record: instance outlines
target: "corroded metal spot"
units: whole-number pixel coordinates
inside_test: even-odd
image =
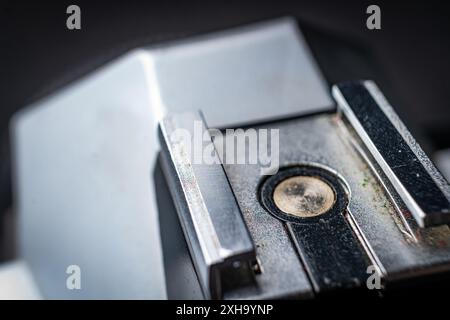
[[[276,206],[282,211],[288,214],[303,217],[313,217],[324,213],[331,209],[335,202],[336,198],[335,193],[329,185],[320,178],[311,176],[295,176],[286,179],[276,186],[273,195],[273,199]]]

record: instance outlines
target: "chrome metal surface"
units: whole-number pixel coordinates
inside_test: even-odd
[[[24,261],[11,261],[0,266],[0,300],[38,300],[42,298],[29,267]]]
[[[20,255],[29,265],[44,298],[165,298],[165,280],[158,226],[158,210],[152,173],[160,147],[157,138],[157,123],[167,111],[185,111],[202,109],[211,127],[220,127],[333,109],[333,101],[294,19],[285,18],[216,34],[131,52],[51,96],[34,104],[16,115],[11,124],[11,143],[14,148],[13,170],[15,206],[20,217],[19,229]],[[80,264],[83,276],[83,290],[66,290],[66,269],[69,264]],[[298,265],[287,257],[285,271],[293,271]],[[292,276],[292,286],[305,281],[302,274]],[[279,292],[275,283],[273,292]]]
[[[162,299],[166,296],[156,203],[154,199],[155,187],[150,178],[157,149],[157,110],[153,109],[148,89],[153,87],[143,67],[146,57],[137,52],[109,65],[94,75],[35,105],[16,115],[11,125],[12,132],[14,185],[14,206],[18,214],[19,255],[27,264],[44,299]],[[68,290],[66,286],[68,265],[79,265],[81,272],[81,290]]]
[[[427,228],[418,228],[414,219],[404,219],[404,205],[394,189],[389,189],[375,168],[360,148],[356,137],[338,115],[323,114],[263,125],[254,128],[279,129],[280,166],[293,166],[304,163],[312,163],[330,167],[346,181],[350,193],[347,213],[346,217],[361,242],[371,262],[380,272],[387,283],[401,279],[413,278],[417,276],[450,270],[450,230],[447,225]],[[295,253],[289,251],[291,244],[288,231],[276,224],[280,222],[265,210],[258,200],[256,194],[262,179],[259,165],[225,165],[226,172],[255,243],[274,246],[281,243],[287,249],[261,261],[261,267],[270,270],[266,273],[278,274],[279,270],[286,267],[287,263],[294,265],[294,261],[286,262]],[[257,255],[266,253],[267,248],[257,246]]]
[[[411,136],[405,127],[392,110],[374,83],[366,81],[333,86],[333,94],[338,103],[338,107],[359,136],[364,145],[375,159],[420,226],[422,227],[445,224],[450,222],[450,197],[444,193],[444,188],[448,190],[448,185]]]
[[[188,242],[197,272],[205,294],[209,298],[219,298],[223,296],[221,285],[224,269],[229,267],[235,274],[246,267],[251,277],[250,266],[256,259],[254,246],[239,209],[211,138],[201,117],[193,113],[186,113],[174,115],[167,115],[161,122],[160,127],[162,139],[164,161],[164,170],[174,197],[176,198],[176,206],[185,235]],[[199,133],[203,139],[201,149],[201,157],[205,148],[211,147],[209,155],[213,158],[211,163],[196,163],[194,151],[188,149],[198,147],[196,137]],[[182,130],[189,135],[176,135]],[[196,124],[201,125],[196,133]]]
[[[327,86],[294,19],[283,18],[277,20],[259,23],[243,27],[165,45],[149,50],[158,88],[158,95],[161,102],[170,112],[180,112],[202,110],[209,128],[225,128],[231,126],[267,121],[320,111],[329,111],[334,109],[334,104]]]

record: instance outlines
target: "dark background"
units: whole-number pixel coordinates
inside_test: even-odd
[[[14,112],[30,103],[87,74],[93,70],[133,48],[181,38],[285,15],[296,17],[319,64],[329,83],[360,78],[372,78],[377,82],[397,111],[429,154],[438,149],[450,147],[450,46],[450,6],[444,1],[311,1],[135,1],[0,1],[0,131],[2,142],[0,153],[0,213],[11,205],[8,121]],[[72,32],[66,28],[66,7],[71,4],[78,4],[81,9],[82,30]],[[371,31],[366,28],[366,9],[369,4],[378,4],[381,8],[382,30]]]

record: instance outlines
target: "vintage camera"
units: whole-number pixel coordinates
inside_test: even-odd
[[[339,83],[329,86],[322,75],[294,19],[283,18],[133,51],[76,83],[18,113],[11,122],[14,178],[20,255],[43,297],[56,299],[127,298],[241,299],[290,298],[312,298],[355,293],[387,294],[405,285],[444,279],[450,268],[450,187],[412,137],[373,81],[358,81]],[[82,271],[82,290],[66,290],[67,268],[75,263]]]
[[[241,122],[251,122],[228,137],[227,132],[240,126],[226,126],[210,131],[202,113],[168,113],[160,123],[160,165],[164,173],[163,192],[170,192],[174,206],[163,207],[166,216],[160,215],[163,241],[166,226],[178,225],[178,245],[172,239],[163,242],[169,298],[247,299],[252,298],[311,298],[347,293],[388,294],[402,288],[430,284],[435,277],[442,281],[450,267],[450,187],[416,142],[373,81],[355,81],[333,85],[331,106],[320,109],[319,96],[311,97],[298,114],[260,119],[254,117]],[[264,143],[276,165],[276,170],[266,163],[251,161],[250,143],[229,146],[230,141],[246,141],[248,130],[276,132],[276,143],[266,137]],[[207,161],[198,161],[204,149],[211,158]],[[209,112],[205,117],[217,122],[216,117]],[[259,87],[251,85],[245,89],[258,91]],[[241,161],[227,161],[239,158],[239,150],[243,153]],[[302,94],[308,98],[308,89],[302,88]],[[193,145],[201,146],[199,151],[192,150]],[[259,106],[251,105],[248,109],[255,110]],[[317,94],[319,85],[311,89]],[[308,109],[315,102],[316,107]]]
[[[450,266],[450,231],[447,224],[450,220],[449,186],[417,144],[373,81],[357,81],[334,85],[332,91],[336,104],[335,112],[323,112],[251,126],[257,129],[277,129],[279,134],[279,171],[270,175],[261,175],[261,164],[228,164],[224,161],[231,148],[222,148],[223,142],[216,138],[209,141],[222,151],[208,150],[218,159],[214,164],[195,162],[189,149],[195,142],[194,123],[203,120],[199,114],[174,114],[166,116],[160,124],[161,156],[162,166],[200,287],[205,298],[221,299],[252,298],[302,298],[354,289],[374,289],[369,278],[372,273],[380,278],[379,290],[388,288],[390,284],[447,270]],[[180,128],[192,133],[181,138],[175,134]],[[178,286],[193,286],[192,283],[177,279]],[[245,130],[235,135],[245,135]]]

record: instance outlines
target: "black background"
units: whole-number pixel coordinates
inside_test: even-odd
[[[294,16],[298,21],[328,82],[365,78],[375,79],[391,102],[429,154],[440,148],[450,147],[450,6],[444,1],[320,1],[244,1],[72,1],[0,1],[0,132],[3,141],[0,153],[0,205],[2,210],[10,205],[10,170],[7,126],[11,114],[30,103],[85,75],[129,50],[136,47],[167,41],[285,15]],[[367,15],[365,11],[369,4],[378,4],[381,8],[382,30],[369,31],[365,26]],[[66,7],[71,4],[78,4],[81,9],[82,30],[71,31],[66,28]]]

